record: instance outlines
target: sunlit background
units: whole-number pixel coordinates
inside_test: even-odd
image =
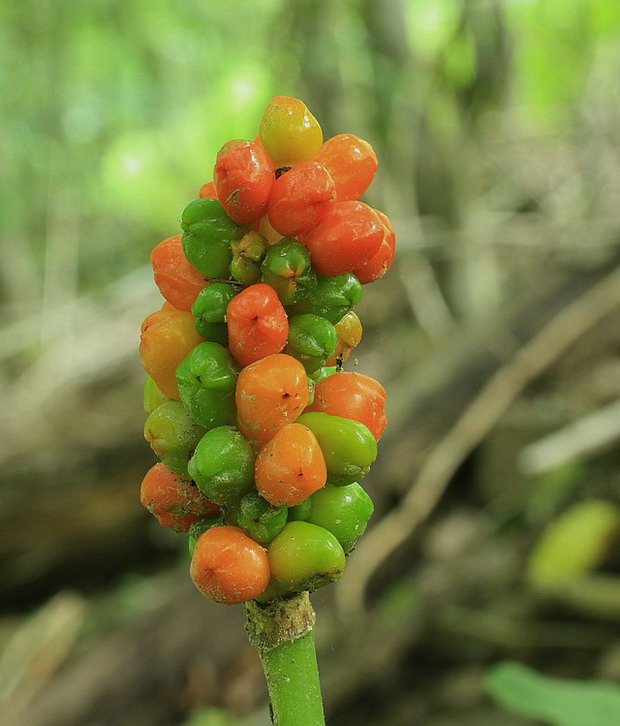
[[[358,311],[366,329],[354,369],[381,379],[388,392],[391,423],[366,486],[377,506],[371,529],[352,555],[342,581],[315,595],[321,671],[330,726],[524,726],[531,724],[610,726],[620,722],[620,695],[610,690],[608,710],[590,723],[576,705],[535,674],[581,680],[577,702],[596,715],[596,680],[620,681],[619,455],[620,413],[620,4],[615,0],[239,0],[155,2],[144,0],[5,0],[0,6],[0,380],[3,392],[0,437],[0,723],[10,726],[259,726],[269,723],[263,678],[257,658],[244,639],[242,610],[204,601],[189,581],[186,537],[164,532],[138,504],[139,481],[155,460],[142,435],[142,372],[137,352],[140,321],[162,304],[147,260],[155,243],[179,232],[179,214],[211,177],[216,151],[230,138],[254,138],[265,105],[274,94],[301,97],[322,125],[326,137],[348,131],[371,141],[380,159],[379,173],[364,200],[389,214],[397,231],[398,258],[389,276],[367,287]],[[513,660],[531,669],[500,665]]]

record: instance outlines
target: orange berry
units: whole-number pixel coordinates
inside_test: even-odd
[[[279,352],[284,348],[288,334],[288,318],[275,290],[265,283],[258,283],[246,288],[233,298],[228,305],[226,313],[228,329],[229,348],[232,355],[241,365],[246,366],[262,358]]]
[[[268,216],[272,227],[284,236],[294,236],[307,231],[319,221],[327,210],[327,202],[335,199],[334,184],[328,171],[316,161],[307,161],[299,164],[289,171],[281,175],[273,184],[269,201]]]
[[[170,398],[179,400],[179,394],[176,376],[176,368],[195,346],[205,341],[196,330],[193,314],[171,308],[152,313],[144,321],[141,328],[140,354],[143,366],[148,374],[153,378],[161,391]]]
[[[200,272],[191,265],[184,254],[181,234],[164,240],[155,247],[151,254],[151,263],[153,268],[155,281],[162,295],[169,302],[178,310],[190,311],[191,307],[201,290],[208,284]]]
[[[205,596],[217,602],[229,604],[236,604],[256,598],[266,589],[270,579],[270,567],[266,550],[236,526],[215,526],[203,533],[196,542],[190,568],[190,574],[195,585]]]
[[[277,431],[287,424],[293,423],[307,405],[309,396],[306,372],[302,364],[290,356],[283,354],[275,354],[266,357],[248,366],[241,371],[238,377],[235,396],[238,416],[238,427],[247,438],[256,441],[267,441],[273,437]]]
[[[387,420],[385,412],[386,396],[385,390],[379,382],[368,376],[352,372],[337,372],[319,382],[315,388],[315,395],[313,403],[307,407],[305,411],[320,412],[358,421],[366,425],[378,442],[387,424]]]
[[[336,197],[339,201],[354,200],[361,196],[371,184],[378,166],[377,157],[371,145],[359,137],[351,134],[341,134],[331,138],[325,142],[316,157],[316,161],[325,166],[332,176],[335,185]]]
[[[260,451],[256,460],[255,469],[257,490],[268,502],[277,507],[289,507],[299,504],[325,485],[327,478],[327,472],[324,458],[318,442],[311,430],[302,424],[292,423],[282,427],[275,435]]]
[[[367,205],[358,201],[326,202],[327,211],[321,220],[308,232],[299,236],[299,240],[308,248],[312,258],[313,266],[317,273],[328,276],[335,276],[350,272],[362,266],[377,253],[381,245],[385,232],[384,228],[375,211]]]
[[[220,507],[203,496],[196,485],[179,477],[162,463],[157,463],[146,474],[141,485],[141,502],[144,507],[155,516],[163,526],[177,531],[187,531],[194,522],[201,518],[214,516],[220,511]]]

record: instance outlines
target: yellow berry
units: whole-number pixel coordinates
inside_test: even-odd
[[[259,133],[262,144],[276,166],[292,166],[301,162],[313,159],[321,148],[323,141],[323,134],[320,125],[302,101],[284,96],[279,96],[272,99],[268,104],[261,121]]]

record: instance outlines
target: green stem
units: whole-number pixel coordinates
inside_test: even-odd
[[[314,641],[314,614],[307,591],[287,598],[280,598],[264,605],[255,601],[246,603],[247,624],[246,628],[250,641],[258,650],[264,670],[270,699],[274,726],[324,726],[325,722]]]

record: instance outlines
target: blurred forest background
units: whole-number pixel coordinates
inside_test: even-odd
[[[154,458],[142,437],[141,370],[137,353],[139,324],[160,302],[147,261],[153,245],[178,231],[179,213],[210,177],[216,151],[228,138],[254,138],[264,105],[275,94],[301,97],[329,135],[354,132],[374,144],[381,167],[365,199],[391,216],[397,231],[398,257],[389,277],[367,287],[359,309],[366,333],[357,353],[360,371],[381,379],[388,391],[390,423],[367,487],[376,503],[376,514],[340,582],[317,594],[319,653],[329,723],[333,726],[523,726],[537,723],[608,726],[620,723],[613,687],[596,722],[561,712],[567,701],[529,671],[492,669],[502,661],[518,661],[545,675],[584,681],[620,681],[620,558],[618,545],[620,458],[620,7],[617,0],[295,0],[219,1],[75,0],[71,3],[7,0],[0,4],[1,177],[0,378],[4,392],[0,428],[0,722],[5,726],[264,726],[268,721],[264,683],[257,658],[244,639],[242,611],[202,600],[189,581],[185,536],[164,533],[138,503],[139,483]],[[510,695],[520,683],[528,696],[516,705]]]

